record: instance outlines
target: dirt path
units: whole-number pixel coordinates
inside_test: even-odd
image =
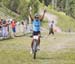
[[[48,12],[46,12],[44,19],[48,19],[46,20],[50,21],[54,20],[55,22],[56,24],[57,22],[58,17],[57,16],[52,14]],[[42,10],[38,13],[41,13],[41,16],[43,14],[43,10]]]

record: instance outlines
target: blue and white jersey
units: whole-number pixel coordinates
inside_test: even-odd
[[[33,24],[32,22],[33,26],[33,31],[37,31],[35,32],[40,31],[40,24],[41,26],[40,20],[33,20]]]

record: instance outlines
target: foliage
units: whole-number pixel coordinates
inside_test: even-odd
[[[75,0],[38,0],[41,2],[45,1],[44,2],[44,3],[47,7],[49,5],[54,6],[52,8],[58,11],[62,11],[66,13],[68,15],[74,18],[75,20]]]
[[[36,1],[32,0],[0,0],[1,3],[2,1],[3,5],[6,5],[4,6],[15,12],[21,15],[22,18],[27,17],[29,12],[28,13],[30,5],[32,8],[32,12],[33,14],[37,12],[38,12],[39,8],[39,1],[42,3],[44,3],[47,7],[48,5],[52,6],[53,9],[57,9],[56,10],[65,12],[66,14],[74,18],[75,18],[75,0],[35,0]]]
[[[28,16],[29,12],[29,6],[31,6],[33,10],[32,9],[33,13],[34,13],[38,12],[38,8],[39,2],[38,0],[34,1],[35,0],[1,0],[1,2],[2,2],[4,6],[18,14],[19,14],[22,19]]]

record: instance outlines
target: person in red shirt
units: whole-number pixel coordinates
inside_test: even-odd
[[[0,18],[0,38],[2,35],[2,22]]]
[[[0,18],[0,30],[2,27],[2,22]]]
[[[16,36],[16,22],[14,18],[11,23],[11,25],[14,36]]]

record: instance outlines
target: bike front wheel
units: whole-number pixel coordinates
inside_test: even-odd
[[[33,58],[36,59],[36,55],[37,49],[37,40],[34,40],[32,49],[33,53]]]

